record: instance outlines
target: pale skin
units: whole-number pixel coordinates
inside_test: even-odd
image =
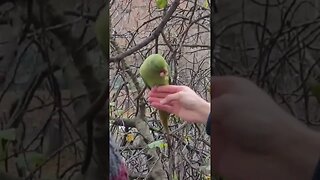
[[[320,156],[320,134],[310,129],[291,115],[285,111],[269,97],[266,93],[251,82],[242,78],[232,77],[214,77],[212,83],[213,96],[212,106],[213,104],[211,130],[212,142],[212,161],[214,170],[227,179],[235,179],[239,180],[246,179],[311,179]],[[170,85],[153,88],[149,94],[148,100],[153,107],[175,114],[185,121],[192,123],[206,123],[210,110],[210,104],[204,100],[188,87],[184,86],[176,86]]]

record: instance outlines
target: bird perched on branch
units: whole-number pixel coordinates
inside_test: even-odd
[[[139,72],[141,77],[146,85],[148,89],[150,89],[157,86],[168,85],[170,84],[170,75],[169,66],[164,58],[159,54],[152,54],[146,58],[140,68]],[[160,119],[166,133],[170,133],[169,132],[168,122],[170,114],[164,111],[159,110]]]

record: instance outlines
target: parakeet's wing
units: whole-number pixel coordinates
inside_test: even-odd
[[[141,76],[142,79],[144,83],[148,89],[152,89],[150,87],[147,83],[145,79]]]

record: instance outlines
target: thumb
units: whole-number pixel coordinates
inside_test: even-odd
[[[159,102],[161,103],[159,104],[166,104],[171,102],[172,101],[179,100],[180,98],[181,93],[179,92],[177,93],[171,94],[167,96]]]

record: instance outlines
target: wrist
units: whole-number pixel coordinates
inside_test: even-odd
[[[207,120],[211,110],[210,105],[211,104],[205,101],[199,106],[199,111],[198,109],[200,120],[199,118],[200,123],[206,124]]]

